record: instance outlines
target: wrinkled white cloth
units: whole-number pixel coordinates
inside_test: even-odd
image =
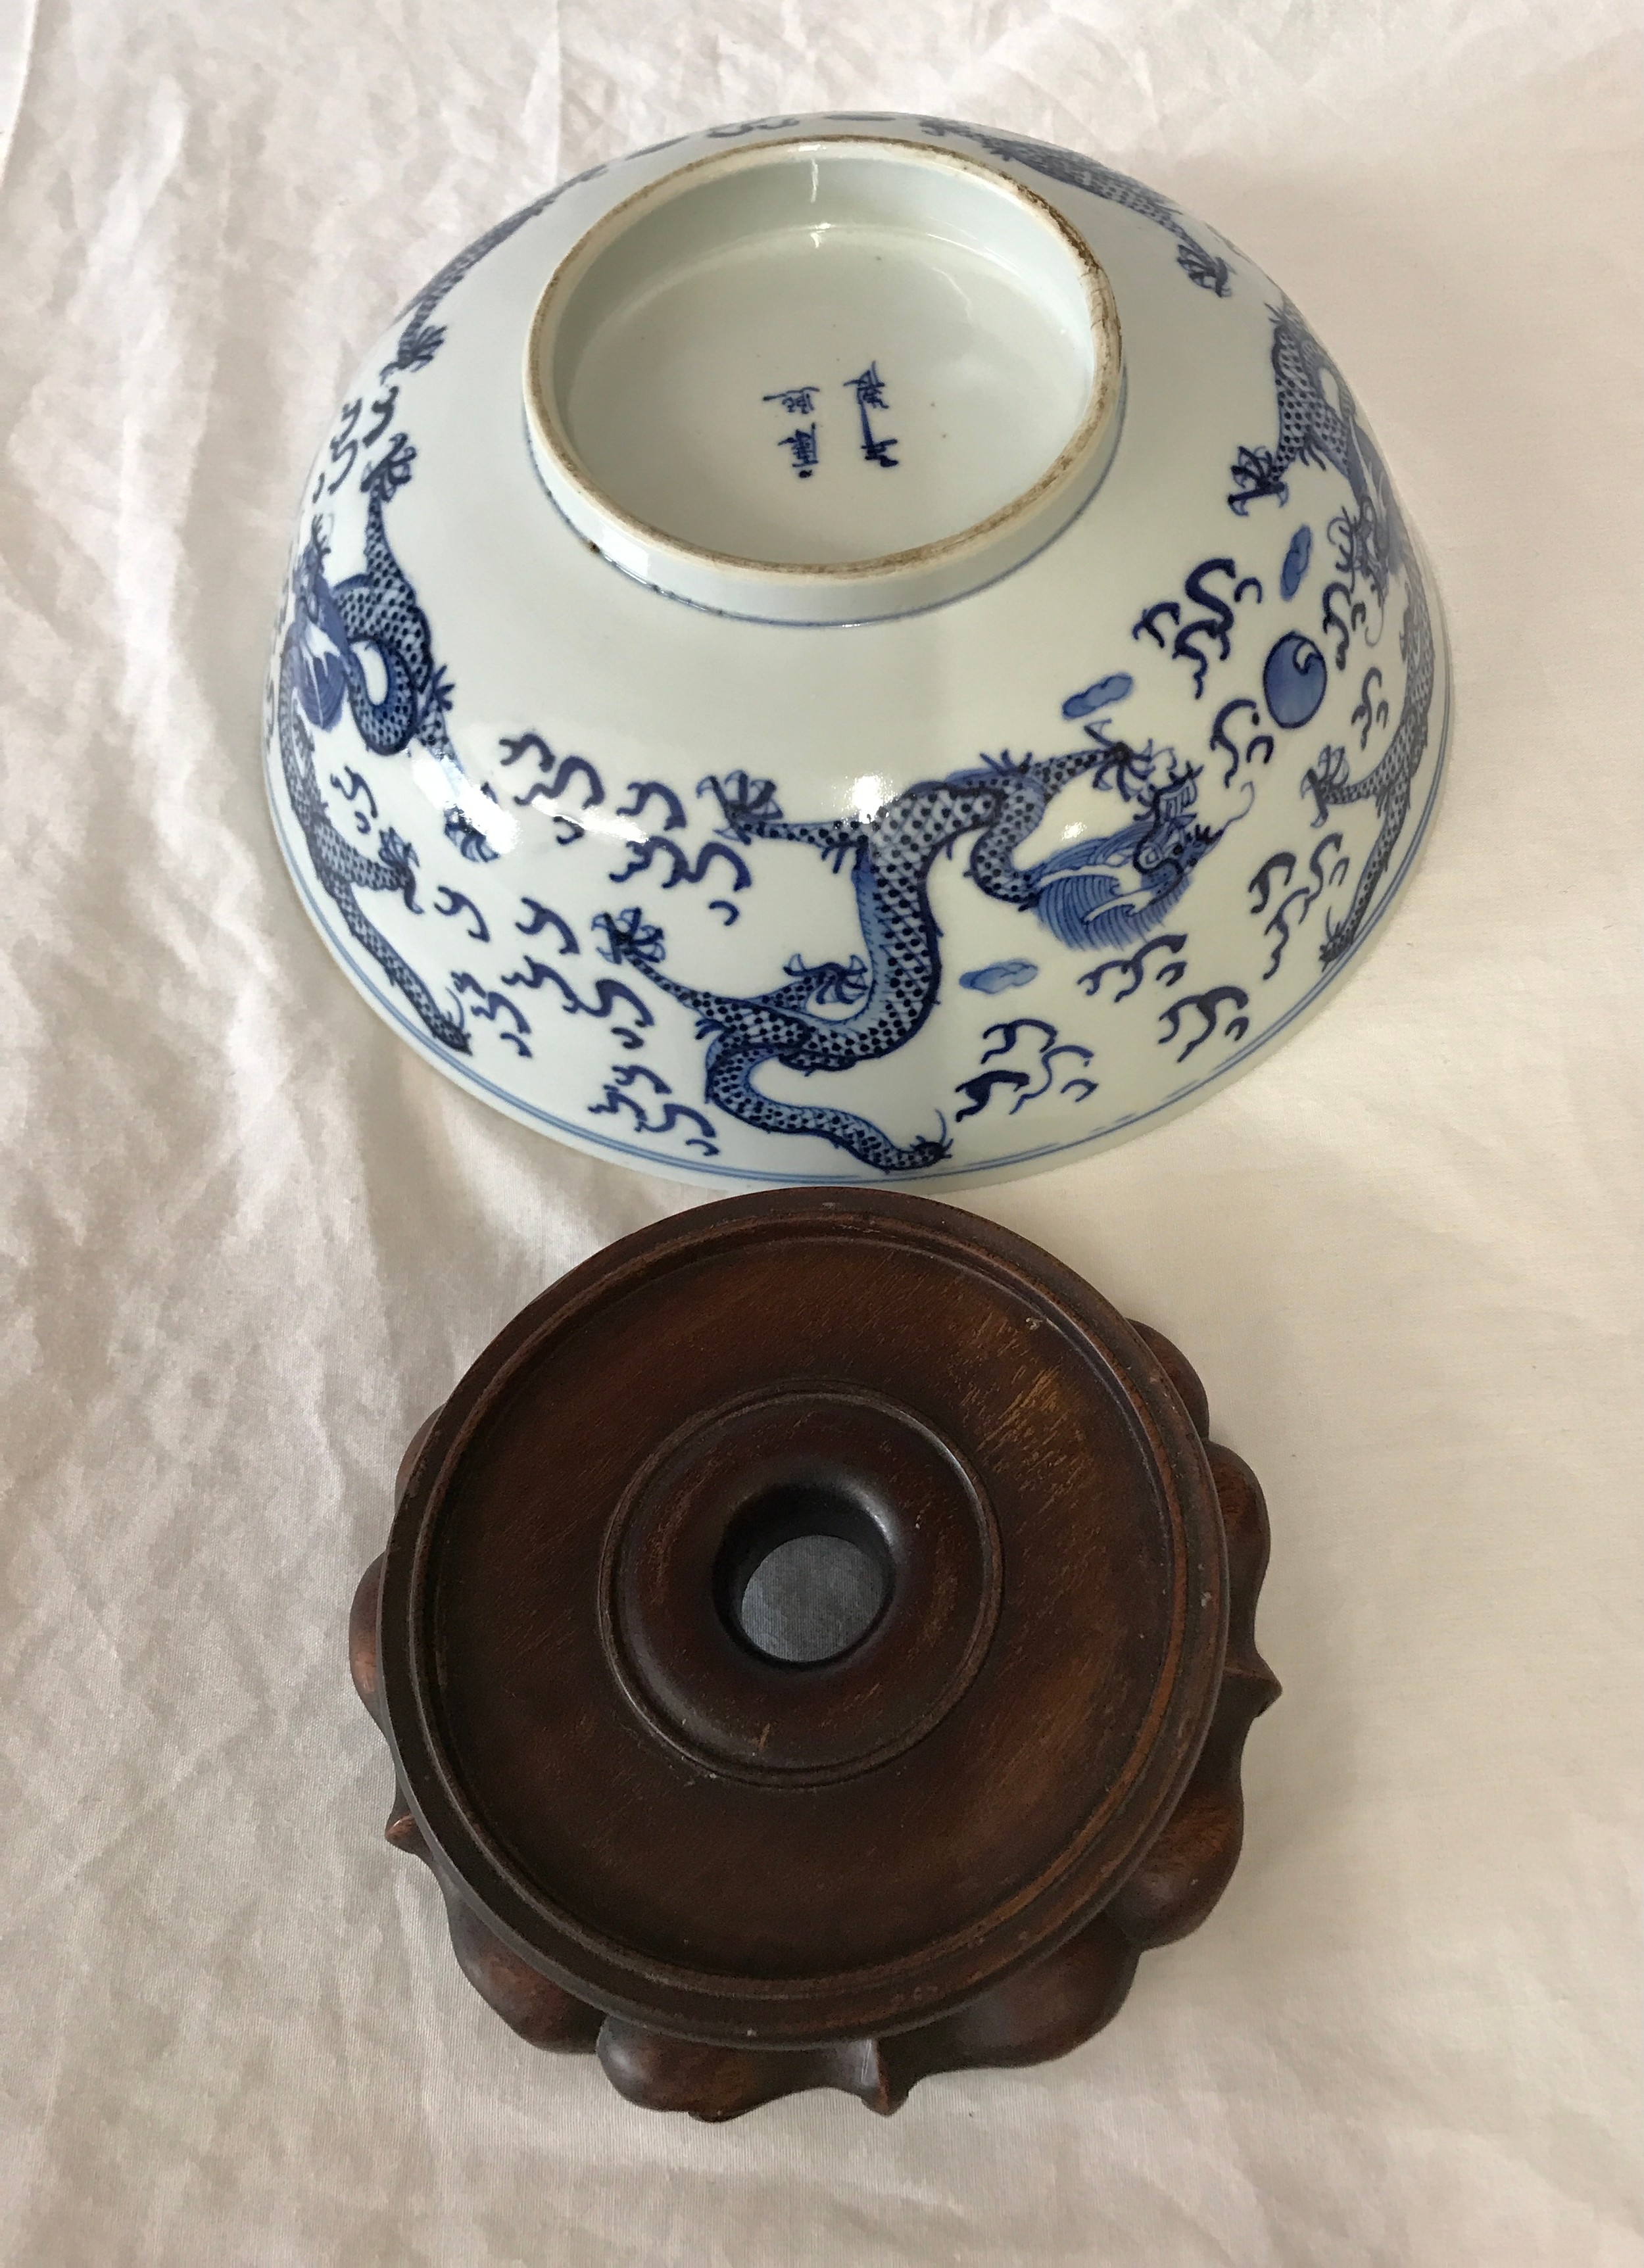
[[[1637,2164],[1638,621],[1637,39],[1625,1],[928,0],[896,11],[875,0],[11,0],[0,13],[0,921],[6,1005],[0,1021],[0,2256],[32,2264],[1102,2264],[1621,2267],[1642,2257]],[[1207,1380],[1218,1429],[1265,1481],[1275,1546],[1259,1631],[1286,1691],[1250,1742],[1245,1859],[1203,1932],[1149,1957],[1113,2029],[1055,2066],[928,2082],[892,2122],[817,2095],[714,2131],[627,2107],[586,2061],[535,2055],[460,1979],[429,1877],[381,1843],[389,1768],[344,1674],[343,1624],[356,1575],[382,1545],[399,1448],[490,1335],[548,1279],[693,1194],[580,1158],[491,1114],[413,1058],[332,968],[281,870],[263,806],[256,736],[264,653],[306,461],[356,358],[396,306],[456,247],[564,172],[719,118],[865,106],[959,114],[1096,151],[1205,215],[1285,283],[1349,372],[1434,555],[1456,645],[1453,770],[1425,863],[1384,941],[1320,1019],[1248,1079],[1120,1151],[965,1200],[1035,1237],[1183,1345]]]

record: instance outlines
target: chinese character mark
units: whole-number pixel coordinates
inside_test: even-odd
[[[855,393],[861,428],[862,451],[865,459],[885,468],[893,468],[901,461],[888,453],[897,444],[896,437],[877,437],[874,432],[867,415],[869,409],[887,409],[883,381],[874,362],[855,378],[844,382],[846,389]]]
[[[813,422],[809,426],[800,426],[778,441],[778,446],[792,450],[793,467],[800,479],[811,478],[818,460],[817,425]]]

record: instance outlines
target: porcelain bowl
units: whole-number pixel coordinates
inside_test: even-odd
[[[941,120],[838,116],[768,120],[684,138],[563,183],[443,268],[371,353],[319,454],[300,518],[265,704],[268,779],[278,841],[314,923],[365,998],[438,1067],[502,1109],[573,1145],[673,1176],[745,1182],[938,1181],[1026,1171],[1120,1138],[1204,1095],[1294,1027],[1363,948],[1406,880],[1432,812],[1447,738],[1448,666],[1432,578],[1350,387],[1290,301],[1227,242],[1141,185],[1074,153]]]

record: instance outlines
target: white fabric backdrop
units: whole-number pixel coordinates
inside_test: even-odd
[[[0,939],[4,940],[0,1548],[0,2250],[33,2263],[1065,2263],[1637,2264],[1636,1858],[1638,557],[1637,39],[1618,0],[11,0],[0,11],[0,99],[16,120],[0,191]],[[494,1330],[549,1278],[689,1194],[579,1159],[490,1114],[414,1060],[330,968],[280,869],[263,808],[254,738],[266,640],[304,465],[354,359],[394,306],[456,247],[562,173],[714,119],[822,107],[933,108],[1091,149],[1204,212],[1286,284],[1349,371],[1434,556],[1454,635],[1458,709],[1450,784],[1426,862],[1387,939],[1320,1021],[1233,1091],[1117,1152],[974,1198],[1179,1339],[1206,1376],[1220,1431],[1264,1477],[1275,1536],[1261,1636],[1287,1690],[1250,1741],[1246,1858],[1204,1932],[1146,1962],[1120,2021],[1058,2066],[930,2082],[887,2124],[844,2097],[810,2096],[715,2131],[630,2110],[586,2063],[534,2056],[459,1979],[429,1878],[380,1843],[388,1768],[343,1667],[348,1597],[386,1533],[387,1480],[404,1438]]]

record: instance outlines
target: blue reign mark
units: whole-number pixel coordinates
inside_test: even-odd
[[[862,455],[866,460],[887,469],[895,468],[901,461],[888,453],[897,444],[896,437],[875,436],[868,416],[869,409],[887,410],[889,407],[885,395],[885,385],[874,361],[856,377],[844,382],[845,389],[854,394],[860,423]]]
[[[793,468],[800,480],[812,478],[819,460],[818,429],[814,416],[815,398],[820,388],[815,384],[780,388],[762,396],[763,402],[778,404],[786,416],[813,420],[808,425],[796,425],[793,431],[779,438],[777,446],[791,451]]]
[[[819,460],[818,431],[814,420],[808,426],[796,426],[793,431],[779,439],[778,446],[791,451],[793,468],[800,479],[811,478]]]

